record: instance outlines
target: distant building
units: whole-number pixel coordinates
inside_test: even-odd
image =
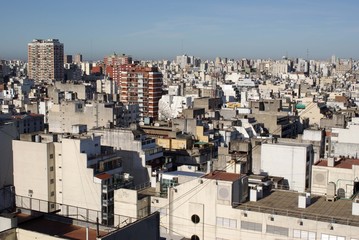
[[[190,57],[186,55],[180,55],[182,56],[177,56],[176,58],[176,62],[183,70],[189,63],[190,65]]]
[[[77,64],[79,64],[83,61],[83,57],[82,54],[79,53],[74,56],[74,61],[73,62]]]
[[[109,127],[120,126],[127,127],[131,123],[136,123],[138,120],[138,105],[132,104],[119,104],[99,102],[99,101],[86,102],[78,100],[72,100],[70,101],[63,101],[60,103],[53,106],[50,110],[48,115],[49,131],[60,133],[72,132],[72,125],[77,124],[85,124],[89,129],[101,127]]]
[[[112,55],[108,56],[104,58],[104,64],[107,66],[115,66],[127,64],[131,64],[132,62],[132,57],[128,55],[122,54],[123,55],[118,55],[115,53]]]
[[[120,65],[120,71],[114,74],[114,78],[117,82],[119,86],[120,90],[120,101],[124,103],[135,104],[139,104],[140,118],[144,119],[145,117],[149,117],[154,119],[158,119],[159,108],[158,104],[162,94],[163,77],[161,71],[160,73],[157,67],[145,67],[134,65]]]
[[[68,64],[72,63],[72,55],[64,55],[64,61],[65,65],[67,62]]]
[[[64,79],[64,44],[60,43],[58,39],[50,39],[46,40],[36,39],[28,44],[28,75],[30,79],[33,79],[38,81],[43,80],[59,81]]]
[[[6,123],[13,122],[19,134],[27,133],[31,133],[44,130],[44,115],[40,114],[28,113],[23,113],[19,114],[13,114],[15,115],[9,114],[0,114],[0,124],[2,123]]]

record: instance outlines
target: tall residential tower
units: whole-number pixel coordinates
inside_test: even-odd
[[[62,43],[60,43],[58,39],[50,39],[46,40],[36,39],[28,44],[28,78],[36,80],[46,80],[59,81],[64,79],[64,47]]]

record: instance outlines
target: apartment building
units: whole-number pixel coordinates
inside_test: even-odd
[[[100,127],[127,126],[131,123],[136,123],[138,118],[138,105],[107,103],[96,101],[87,102],[78,100],[72,100],[70,101],[62,101],[61,103],[53,105],[48,114],[49,131],[59,133],[72,131],[72,125],[77,124],[87,124],[88,129]]]
[[[141,212],[145,207],[145,201],[150,206],[151,212],[160,211],[161,227],[161,236],[167,239],[189,239],[200,240],[204,239],[223,240],[247,239],[284,240],[291,240],[302,239],[313,240],[317,239],[324,240],[334,239],[339,240],[358,240],[359,232],[359,225],[358,202],[345,200],[326,201],[326,197],[274,189],[258,190],[247,176],[238,174],[215,171],[202,177],[198,177],[188,181],[181,182],[179,177],[169,178],[167,193],[165,194],[153,189],[138,190],[120,189],[116,191],[115,195],[124,196],[115,202],[115,211],[125,210],[127,215],[132,214],[134,219],[139,218]],[[258,185],[266,184],[263,182]]]
[[[162,84],[163,86],[162,74],[157,67],[145,67],[134,65],[119,65],[114,68],[114,72],[113,77],[117,82],[120,89],[120,101],[124,103],[137,104],[139,105],[140,114],[140,118],[143,119],[147,117],[155,119],[158,119],[158,115],[159,109],[158,104],[160,99],[162,95]]]
[[[60,43],[58,39],[49,39],[45,40],[41,39],[36,39],[28,44],[28,77],[37,81],[44,80],[56,81],[60,81],[64,79],[64,44]]]
[[[131,124],[130,128],[101,128],[90,130],[96,135],[101,136],[101,145],[113,147],[119,151],[118,155],[123,158],[122,164],[124,171],[131,174],[134,178],[134,184],[136,185],[147,184],[150,180],[152,171],[162,165],[160,163],[163,156],[163,148],[156,144],[156,140],[149,137],[147,135],[142,129],[135,124]]]
[[[100,136],[86,135],[82,130],[81,126],[74,126],[74,133],[65,135],[47,134],[29,134],[21,135],[21,140],[13,140],[14,178],[14,184],[16,191],[16,202],[17,206],[37,211],[50,212],[61,209],[61,215],[80,217],[89,222],[96,222],[96,218],[99,218],[100,223],[106,225],[113,225],[114,219],[114,190],[132,185],[132,177],[122,171],[122,160],[118,153],[111,148],[101,147]]]

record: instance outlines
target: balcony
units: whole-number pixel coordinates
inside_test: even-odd
[[[109,184],[103,184],[102,187],[102,193],[107,193],[114,190],[121,188],[129,188],[133,186],[133,177],[128,174],[118,175],[116,174],[113,179],[113,183]]]
[[[159,158],[163,156],[163,149],[161,147],[157,147],[155,148],[144,150],[145,156],[145,160],[146,162],[149,161]]]
[[[103,200],[102,201],[102,206],[109,206],[114,204],[114,200],[112,197],[111,199]]]

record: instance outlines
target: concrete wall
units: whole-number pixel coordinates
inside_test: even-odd
[[[26,240],[43,239],[54,240],[63,239],[63,238],[51,236],[49,235],[36,232],[23,229],[19,228],[17,228],[16,231],[16,239],[19,240]]]
[[[54,92],[57,91],[65,91],[69,92],[69,91],[78,93],[77,94],[77,98],[83,100],[88,100],[92,99],[93,96],[92,95],[91,86],[87,86],[83,84],[63,83],[56,82],[55,86],[49,86],[48,89],[48,94],[50,98],[53,98],[54,96]]]
[[[305,192],[306,188],[306,176],[310,176],[310,172],[313,159],[313,155],[311,153],[307,163],[307,152],[313,149],[308,145],[301,145],[268,144],[263,144],[261,152],[261,172],[265,172],[269,175],[283,177],[288,181],[289,189],[301,192]],[[308,172],[306,170],[307,165],[309,163]]]
[[[340,168],[335,167],[315,166],[312,167],[312,176],[311,193],[321,195],[325,195],[327,192],[327,186],[329,182],[334,182],[336,186],[336,191],[338,196],[338,189],[340,193],[343,189],[345,192],[345,198],[350,198],[353,194],[354,185],[355,179],[359,177],[359,165],[353,165],[352,169]]]
[[[5,186],[9,185],[13,185],[14,180],[13,179],[13,155],[12,140],[20,138],[17,130],[14,124],[12,123],[7,123],[9,124],[0,125],[0,153],[1,151],[0,160],[0,189]]]
[[[132,131],[127,129],[104,129],[102,130],[93,130],[92,132],[96,135],[101,135],[101,145],[114,147],[115,149],[119,150],[119,155],[122,159],[123,171],[131,174],[134,178],[134,184],[137,185],[149,182],[149,177],[146,168],[146,156],[142,148],[142,144],[140,140],[135,140]]]
[[[135,118],[138,113],[138,107],[133,107],[121,106],[113,105],[107,106],[103,103],[98,103],[94,102],[90,103],[86,103],[79,101],[66,101],[58,105],[54,105],[50,110],[48,115],[49,129],[50,132],[71,132],[72,125],[77,124],[86,124],[88,129],[96,127],[105,127],[127,125],[132,122],[136,122]]]
[[[333,157],[346,156],[358,158],[359,156],[359,144],[355,143],[344,143],[332,142],[331,145],[331,149],[333,149],[333,151],[331,154]]]
[[[85,139],[62,139],[61,148],[61,152],[56,153],[61,155],[61,162],[58,162],[57,169],[61,168],[62,175],[57,175],[57,182],[62,190],[62,194],[58,192],[57,202],[68,205],[99,211],[101,211],[101,184],[95,182],[93,169],[88,168],[87,158],[88,160],[87,154],[96,154],[96,148],[99,154],[100,138],[96,137],[93,139],[89,138]],[[96,221],[96,216],[92,216],[92,221]]]
[[[330,223],[306,219],[301,219],[296,217],[270,214],[234,208],[219,201],[218,192],[218,186],[225,187],[222,181],[218,182],[205,180],[201,184],[197,179],[190,182],[177,186],[175,191],[171,188],[167,199],[155,197],[151,198],[151,207],[152,211],[158,210],[161,215],[161,234],[186,237],[190,239],[193,235],[197,235],[201,239],[226,239],[237,240],[250,239],[281,240],[300,239],[297,234],[314,236],[314,238],[304,238],[307,239],[321,239],[322,234],[343,237],[342,239],[355,239],[359,234],[359,227],[332,223],[333,231],[328,227]],[[269,233],[271,226],[280,227],[284,234],[283,236],[278,233]],[[247,222],[257,224],[259,228],[246,229],[244,226]],[[193,213],[199,217],[199,222],[196,224],[191,220]],[[303,224],[300,224],[300,219]]]
[[[112,240],[123,239],[140,240],[144,239],[153,240],[159,240],[160,238],[160,230],[159,232],[160,224],[160,217],[159,213],[155,213],[147,217],[137,221],[122,228],[112,232],[109,234],[101,238],[103,240]]]
[[[14,183],[17,195],[26,196],[45,201],[55,201],[55,196],[54,169],[55,164],[54,159],[54,147],[53,143],[43,143],[33,142],[14,140],[13,143],[14,173]]]
[[[9,212],[8,210],[13,211],[11,210],[15,209],[15,188],[12,186],[5,186],[7,187],[0,188],[0,200],[1,198],[0,205],[0,213],[4,211],[5,212]]]
[[[0,239],[5,240],[17,240],[16,233],[16,229],[15,228],[1,232],[0,233]]]
[[[132,223],[139,219],[143,218],[149,214],[150,204],[150,198],[147,196],[140,199],[139,198],[137,190],[126,189],[122,188],[122,189],[115,190],[114,197],[114,214],[118,216],[115,217],[115,226],[123,227],[130,223]]]

